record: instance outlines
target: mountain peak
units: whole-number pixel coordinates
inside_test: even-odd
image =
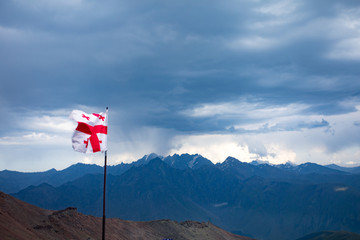
[[[145,155],[140,159],[138,160],[144,160],[142,161],[148,162],[156,158],[160,158],[161,160],[162,156],[158,155],[155,153],[149,153],[151,154]]]
[[[224,169],[234,168],[234,167],[236,168],[243,164],[241,161],[233,157],[229,156],[230,157],[227,157],[225,161],[217,165],[221,168]]]
[[[233,157],[230,156],[229,155],[223,163],[230,164],[235,164],[233,163],[237,164],[235,163],[241,163],[241,161]]]
[[[297,166],[296,168],[299,173],[306,174],[312,173],[325,174],[344,173],[343,171],[338,170],[326,167],[315,163],[307,162]]]
[[[250,162],[250,164],[255,165],[260,165],[264,164],[271,165],[269,161],[264,161],[260,160],[256,159],[258,160],[252,160],[254,161]]]
[[[177,155],[179,154],[174,154],[163,159],[167,164],[175,168],[182,169],[188,169],[186,168],[195,169],[200,168],[200,167],[213,164],[211,161],[205,158],[198,154],[191,155],[189,154],[185,154]]]
[[[289,161],[284,164],[273,165],[275,166],[275,167],[286,170],[292,170],[298,167],[297,166],[297,165],[293,163],[290,161]]]
[[[160,158],[161,160],[162,156],[158,155],[155,153],[151,153],[148,155],[143,156],[146,157],[146,160],[149,161],[156,158]]]
[[[147,164],[152,160],[156,158],[159,158],[160,160],[164,157],[158,155],[154,153],[152,153],[148,155],[145,155],[140,159],[135,162],[135,166],[139,166],[142,165]]]
[[[158,157],[154,158],[150,160],[149,161],[147,165],[151,167],[159,167],[163,165],[167,165]]]

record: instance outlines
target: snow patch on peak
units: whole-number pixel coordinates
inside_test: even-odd
[[[196,165],[198,163],[197,160],[199,157],[199,155],[195,155],[191,161],[189,161],[188,166],[189,168],[193,168],[195,164]]]
[[[163,157],[158,155],[154,153],[150,153],[152,154],[146,155],[143,157],[145,160],[146,161],[152,161],[150,160],[157,158],[158,156],[161,160]]]
[[[214,204],[212,205],[217,208],[220,207],[227,206],[228,204],[228,202],[224,202],[220,203]]]

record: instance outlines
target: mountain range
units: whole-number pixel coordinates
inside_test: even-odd
[[[229,231],[242,235],[247,235],[260,240],[283,239],[295,239],[311,233],[328,230],[360,232],[360,175],[357,168],[343,170],[335,166],[322,166],[314,163],[273,165],[256,162],[248,163],[241,162],[235,158],[229,157],[222,163],[215,164],[199,155],[186,154],[160,157],[152,153],[133,163],[110,166],[107,185],[107,216],[136,221],[147,221],[157,219],[208,221]],[[41,173],[22,173],[6,171],[0,172],[0,190],[7,191],[17,198],[46,209],[60,210],[70,206],[75,207],[82,213],[101,217],[103,176],[101,166],[78,164],[61,171],[52,170]],[[15,189],[4,185],[15,177],[10,173],[17,174],[19,178]],[[20,180],[26,177],[26,183]]]
[[[76,179],[87,174],[103,174],[103,167],[93,164],[88,164],[78,163],[60,171],[53,169],[42,172],[21,172],[5,170],[0,171],[0,191],[7,193],[14,193],[32,185],[36,186],[42,183],[47,183],[55,187]],[[123,163],[113,166],[107,166],[107,173],[111,175],[120,175],[132,167],[146,164],[151,160],[158,157],[171,166],[175,168],[182,169],[190,168],[195,169],[207,165],[214,165],[211,161],[197,154],[195,155],[184,154],[180,156],[176,154],[164,158],[153,153],[148,155],[147,155],[135,162],[131,163]]]

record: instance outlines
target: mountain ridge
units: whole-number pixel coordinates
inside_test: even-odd
[[[262,171],[257,171],[257,175],[276,178],[277,175],[283,178],[290,172],[301,175],[314,173],[327,174],[360,174],[360,167],[346,168],[335,165],[330,165],[324,166],[313,163],[306,163],[298,165],[286,164],[282,164],[276,165],[256,162],[257,164],[244,162],[232,157],[228,157],[224,162],[213,164],[209,159],[205,158],[198,154],[183,154],[181,155],[175,154],[171,156],[164,157],[151,153],[131,163],[123,163],[111,166],[107,166],[107,171],[109,175],[120,175],[134,166],[138,166],[146,164],[151,160],[157,157],[172,167],[180,169],[195,169],[207,166],[215,165],[222,166],[226,165],[228,159],[234,159],[242,166],[248,169],[239,175],[239,177],[246,178],[252,176],[251,172],[253,172],[257,169],[262,169]],[[38,185],[42,183],[47,183],[54,186],[59,186],[69,181],[74,180],[87,174],[103,174],[103,167],[93,164],[78,163],[61,170],[52,169],[42,172],[22,172],[6,170],[0,171],[0,190],[9,193],[15,193],[31,185]]]
[[[310,174],[295,173],[294,178],[274,176],[272,171],[287,171],[265,165],[255,166],[232,159],[222,164],[208,165],[195,169],[188,168],[182,169],[172,167],[159,158],[154,158],[146,164],[132,167],[120,175],[108,175],[107,196],[108,216],[131,220],[137,220],[170,219],[180,221],[187,219],[199,221],[210,221],[229,231],[246,233],[260,239],[288,239],[295,236],[301,237],[305,234],[325,229],[344,230],[359,232],[360,194],[360,175],[355,175],[344,173],[320,174],[317,170]],[[102,188],[102,174],[90,174],[57,187],[45,186],[27,188],[13,195],[19,198],[47,209],[61,209],[67,206],[75,206],[83,213],[100,216],[101,212]],[[244,166],[254,170],[248,177],[244,177],[236,172],[236,166]],[[259,224],[263,227],[258,229]]]

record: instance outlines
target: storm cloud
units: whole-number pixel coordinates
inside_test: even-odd
[[[71,146],[66,141],[71,135],[71,123],[67,122],[67,114],[75,108],[90,112],[100,112],[109,106],[109,153],[113,153],[111,163],[128,162],[148,153],[168,154],[186,152],[198,153],[217,161],[223,161],[228,154],[246,161],[257,159],[278,162],[292,161],[297,163],[312,161],[320,163],[359,164],[360,148],[359,112],[360,108],[360,3],[356,1],[305,1],[297,2],[286,0],[260,1],[142,1],[88,0],[44,1],[9,0],[0,2],[0,71],[1,81],[0,96],[1,124],[7,127],[0,130],[0,168],[18,169],[22,166],[37,169],[53,167],[61,168],[85,158],[71,151]],[[22,162],[11,161],[9,154],[14,151]],[[38,159],[44,159],[45,165],[38,164]],[[86,156],[86,161],[92,161],[93,156]],[[62,152],[55,158],[53,152]]]

